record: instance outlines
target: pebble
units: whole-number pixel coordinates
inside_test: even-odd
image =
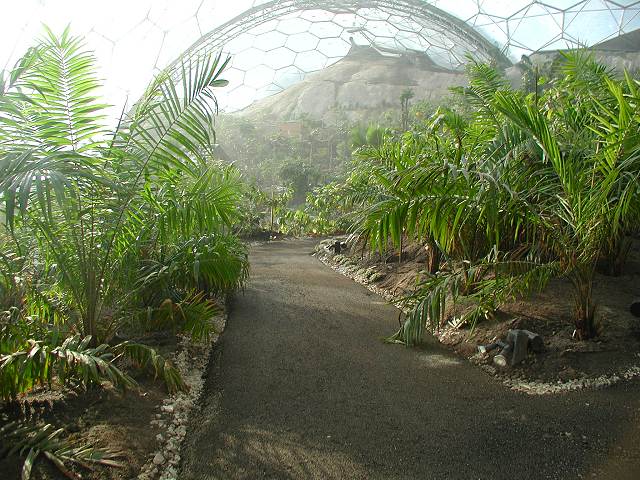
[[[586,389],[600,389],[609,387],[617,384],[624,380],[631,380],[640,377],[640,367],[634,366],[623,371],[609,375],[603,375],[596,377],[565,381],[559,381],[555,383],[516,381],[513,379],[508,379],[503,382],[505,385],[514,390],[531,395],[538,395],[555,394]]]

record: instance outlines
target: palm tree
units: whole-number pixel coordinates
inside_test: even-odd
[[[105,105],[99,102],[96,93],[101,85],[95,75],[94,58],[79,38],[72,37],[67,28],[59,38],[48,30],[42,42],[21,60],[0,86],[0,193],[9,232],[23,231],[36,241],[38,258],[47,277],[63,301],[58,305],[70,322],[77,318],[80,331],[98,341],[109,338],[121,322],[135,314],[135,308],[142,308],[138,278],[145,271],[142,267],[146,258],[165,256],[176,244],[196,236],[209,235],[213,242],[224,239],[236,214],[236,203],[239,197],[238,179],[211,162],[214,142],[213,121],[217,106],[212,90],[227,83],[219,77],[227,63],[219,56],[207,55],[187,60],[174,70],[160,73],[130,112],[122,117],[115,131],[109,131],[103,124]],[[220,283],[227,287],[236,286],[243,281],[247,268],[235,268],[233,278]],[[245,254],[237,251],[216,257],[223,264],[237,258],[242,262]]]
[[[227,84],[220,76],[228,61],[215,54],[194,57],[157,76],[138,103],[121,118],[115,130],[106,129],[93,56],[67,28],[59,38],[47,29],[44,38],[19,61],[11,72],[0,78],[0,270],[0,400],[10,401],[37,385],[58,383],[89,386],[107,380],[121,388],[135,387],[137,383],[114,363],[121,356],[161,377],[170,391],[187,388],[174,367],[150,347],[128,341],[112,341],[122,326],[133,329],[164,323],[188,332],[196,339],[209,335],[209,320],[218,307],[206,294],[236,289],[249,274],[246,249],[231,233],[238,211],[242,182],[236,170],[213,161],[214,133],[211,127],[218,107],[212,90]],[[22,478],[29,478],[33,462],[41,453],[65,473],[64,462],[115,464],[106,453],[92,447],[71,448],[61,437],[62,430],[11,423],[0,427],[0,455],[25,455]]]
[[[626,233],[638,227],[640,158],[639,83],[628,74],[623,81],[616,80],[611,73],[581,53],[567,55],[563,79],[539,97],[510,89],[494,69],[477,63],[469,66],[469,87],[459,91],[473,110],[468,118],[441,108],[425,131],[388,139],[379,147],[360,151],[369,165],[370,179],[377,185],[356,221],[355,230],[369,240],[372,248],[401,247],[403,231],[417,241],[434,243],[446,260],[446,271],[427,273],[415,293],[404,300],[411,310],[405,325],[392,340],[409,344],[418,342],[426,325],[436,326],[444,319],[446,300],[464,297],[477,301],[465,318],[473,322],[489,315],[506,300],[544,286],[552,276],[568,278],[574,289],[576,334],[585,339],[597,334],[592,285],[598,259],[619,253]]]
[[[409,128],[409,104],[410,100],[415,96],[414,92],[410,89],[406,89],[400,94],[401,110],[401,128],[403,132],[407,131]]]

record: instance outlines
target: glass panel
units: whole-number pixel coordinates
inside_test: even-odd
[[[439,64],[448,68],[460,68],[465,61],[463,51],[482,51],[472,35],[458,34],[459,28],[449,29],[439,20],[429,17],[427,8],[413,15],[391,3],[381,5],[363,2],[334,0],[328,8],[325,3],[255,0],[224,1],[220,0],[113,0],[106,2],[87,0],[15,0],[6,4],[0,17],[0,67],[10,66],[42,31],[42,22],[59,32],[70,22],[74,34],[84,34],[89,47],[95,50],[110,103],[120,103],[126,94],[133,98],[140,93],[155,72],[172,62],[205,34],[205,44],[217,49],[221,45],[234,56],[233,64],[242,74],[238,82],[245,82],[244,72],[253,71],[248,80],[255,88],[243,90],[263,93],[275,90],[260,86],[257,78],[272,78],[272,87],[285,88],[275,83],[284,77],[287,83],[346,55],[351,45],[350,38],[359,45],[375,44],[379,49],[427,51]],[[425,4],[465,21],[499,50],[507,49],[511,59],[517,59],[521,53],[554,48],[577,41],[590,45],[640,27],[640,3],[636,0],[424,0]],[[242,23],[214,34],[216,28],[237,17]],[[251,8],[261,6],[267,10],[254,12],[249,18],[241,15]],[[237,99],[240,83],[230,91]]]

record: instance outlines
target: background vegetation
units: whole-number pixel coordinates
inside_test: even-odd
[[[544,287],[553,278],[567,278],[573,287],[573,320],[577,336],[585,340],[600,334],[592,281],[598,268],[614,276],[624,270],[631,238],[640,228],[640,82],[630,74],[616,75],[582,52],[567,53],[544,77],[530,65],[522,89],[513,89],[494,67],[470,62],[468,69],[469,87],[457,89],[447,105],[411,104],[413,93],[407,89],[398,100],[399,123],[325,126],[303,118],[294,136],[240,117],[224,118],[223,138],[217,140],[212,127],[217,108],[214,89],[227,84],[221,76],[227,62],[215,54],[193,58],[154,79],[139,102],[124,111],[115,129],[106,126],[92,54],[68,30],[57,36],[49,31],[0,81],[0,402],[5,406],[17,403],[29,392],[56,384],[82,391],[107,381],[121,389],[138,388],[129,367],[141,368],[162,379],[171,392],[185,388],[171,362],[140,340],[150,331],[184,332],[196,340],[208,338],[211,318],[220,308],[216,298],[242,287],[248,275],[247,251],[240,239],[261,232],[299,235],[350,232],[373,251],[402,253],[408,242],[421,245],[429,254],[414,293],[400,300],[411,310],[401,329],[387,340],[412,345],[420,342],[425,331],[443,324],[447,305],[463,299],[470,306],[461,320],[473,326],[512,299]],[[23,478],[29,478],[34,461],[42,455],[64,471],[66,463],[113,463],[112,454],[92,447],[67,445],[62,432],[53,426],[11,422],[0,427],[0,455],[24,457]]]
[[[624,267],[631,235],[638,233],[640,206],[640,83],[627,72],[620,76],[600,65],[584,52],[566,53],[550,81],[538,76],[536,86],[526,82],[524,91],[512,88],[491,66],[471,63],[468,68],[469,86],[455,91],[458,100],[428,116],[422,114],[409,131],[386,132],[383,142],[369,142],[357,150],[351,172],[340,186],[351,206],[351,230],[375,250],[402,249],[404,242],[418,242],[430,255],[415,292],[402,300],[411,311],[399,332],[388,340],[412,345],[419,342],[426,328],[437,328],[445,319],[446,304],[462,299],[475,305],[460,320],[472,323],[492,316],[498,307],[513,298],[544,287],[551,278],[568,278],[573,288],[574,321],[577,337],[587,339],[598,335],[599,328],[592,291],[596,268],[618,275]]]

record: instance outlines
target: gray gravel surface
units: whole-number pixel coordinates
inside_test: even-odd
[[[213,353],[200,407],[194,410],[183,449],[182,479],[564,479],[586,478],[609,479],[640,479],[640,382],[630,382],[606,390],[537,397],[511,392],[489,376],[432,341],[419,350],[385,344],[380,340],[397,327],[397,311],[368,290],[331,270],[310,255],[315,241],[296,239],[252,248],[252,276],[246,291],[236,297],[225,333]]]

